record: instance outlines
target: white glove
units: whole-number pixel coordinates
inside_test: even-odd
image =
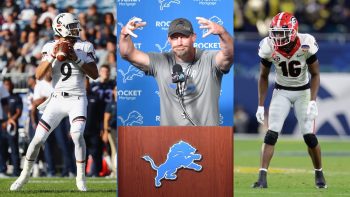
[[[258,106],[258,108],[256,114],[257,121],[261,124],[264,124],[264,106]]]
[[[307,115],[310,120],[314,120],[318,115],[318,110],[316,101],[312,100],[311,100],[308,105],[307,110]]]
[[[125,33],[126,33],[136,38],[139,37],[134,33],[133,32],[134,30],[140,28],[141,28],[146,25],[146,22],[142,22],[142,19],[137,17],[134,17],[130,19],[126,25],[125,29]]]

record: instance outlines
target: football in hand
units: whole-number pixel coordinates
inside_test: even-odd
[[[58,43],[57,42],[56,57],[58,61],[65,61],[67,58],[68,53],[70,49],[70,43],[67,41],[62,41]]]

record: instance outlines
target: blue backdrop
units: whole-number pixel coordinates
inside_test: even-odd
[[[170,46],[167,40],[167,31],[170,23],[173,19],[182,17],[186,18],[192,22],[194,30],[197,34],[197,39],[194,47],[206,49],[212,49],[216,50],[220,49],[218,36],[211,35],[203,39],[202,36],[204,32],[200,29],[195,17],[200,16],[223,25],[228,32],[233,35],[233,0],[117,0],[118,35],[121,28],[127,23],[129,19],[135,16],[140,18],[148,24],[141,29],[134,31],[138,38],[133,38],[134,46],[143,52],[162,52],[170,50]],[[149,76],[145,76],[143,72],[134,67],[128,62],[123,60],[120,56],[118,51],[117,56],[117,79],[118,95],[117,112],[117,126],[128,125],[159,125],[159,117],[160,109],[158,87],[154,78]],[[220,125],[233,126],[233,67],[229,73],[223,77],[222,86],[222,91],[220,99]]]

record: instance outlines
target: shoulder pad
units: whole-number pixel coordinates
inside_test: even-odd
[[[258,54],[260,58],[267,59],[271,58],[273,51],[273,45],[272,47],[271,42],[269,38],[267,37],[266,37],[259,43],[259,47]]]
[[[300,36],[298,35],[301,41],[301,46],[302,50],[310,54],[311,55],[313,55],[317,53],[318,49],[319,48],[317,43],[315,39],[312,35],[308,34],[300,34]]]
[[[41,51],[42,54],[45,54],[50,53],[48,52],[52,50],[54,45],[55,45],[55,41],[52,41],[45,43]]]
[[[94,47],[92,43],[88,41],[82,41],[81,40],[77,41],[78,44],[82,46],[83,50],[87,53],[92,52],[94,52]]]

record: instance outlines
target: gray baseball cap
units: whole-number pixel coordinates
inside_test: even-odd
[[[176,33],[180,33],[184,35],[188,36],[194,33],[192,25],[190,21],[184,18],[178,18],[174,20],[170,23],[170,25],[168,31],[168,35],[169,37]]]

